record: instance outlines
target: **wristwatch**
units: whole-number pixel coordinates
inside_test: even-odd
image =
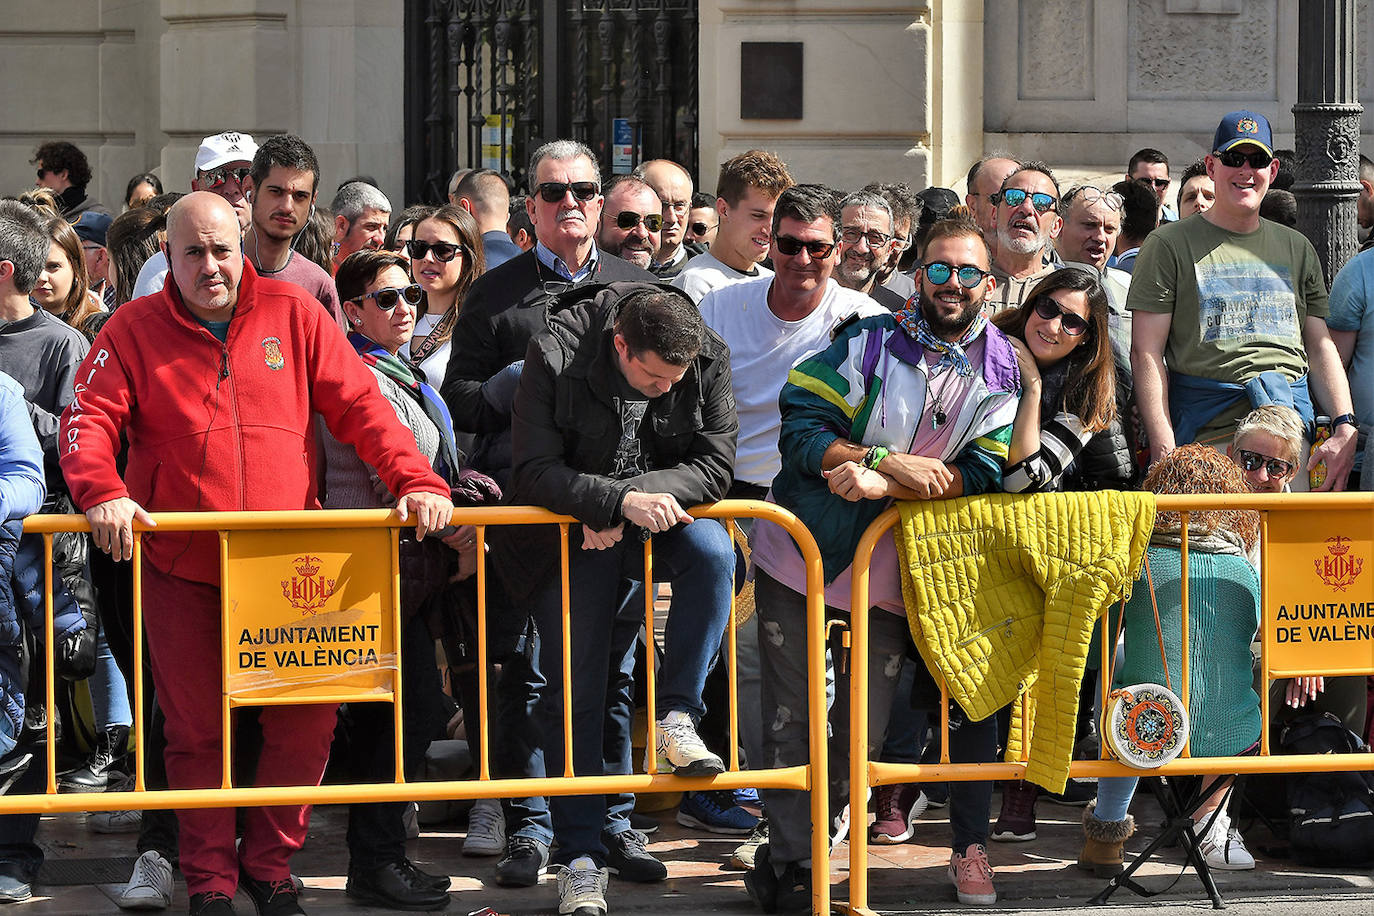
[[[1347,413],[1332,418],[1331,424],[1331,428],[1334,432],[1335,427],[1342,424],[1348,424],[1358,431],[1359,425],[1357,418],[1353,413]]]

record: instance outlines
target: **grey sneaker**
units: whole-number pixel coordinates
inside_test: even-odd
[[[168,908],[172,902],[173,879],[172,867],[165,857],[155,850],[150,850],[140,855],[135,862],[131,876],[125,888],[114,900],[121,909],[134,910],[160,910]]]
[[[583,856],[560,868],[558,875],[558,894],[559,898],[558,913],[562,916],[604,916],[607,909],[605,894],[608,878],[608,869],[598,867],[590,857]]]
[[[501,855],[505,849],[506,842],[505,829],[505,817],[500,801],[495,799],[478,799],[469,811],[467,834],[462,847],[462,854],[466,856],[488,857]]]

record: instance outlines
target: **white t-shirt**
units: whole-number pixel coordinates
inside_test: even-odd
[[[686,292],[695,302],[700,303],[707,293],[719,287],[744,280],[762,277],[771,277],[773,272],[759,264],[755,264],[752,273],[743,273],[725,264],[707,251],[693,257],[672,281],[671,285]]]
[[[146,261],[140,270],[133,289],[132,298],[138,298],[160,292],[163,288],[168,270],[168,264],[164,251],[158,250]]]
[[[424,372],[428,383],[437,390],[442,384],[448,363],[451,347],[451,338],[435,348],[419,365]],[[429,313],[417,320],[411,342],[407,346],[406,355],[425,338],[442,317],[444,313],[435,314]]]
[[[772,276],[732,283],[711,291],[698,305],[704,321],[730,346],[733,385],[740,427],[735,466],[736,479],[768,487],[780,470],[778,443],[781,423],[778,398],[791,366],[829,346],[831,330],[844,319],[856,313],[864,317],[888,312],[866,294],[842,288],[831,278],[819,306],[800,321],[783,321],[766,304]]]

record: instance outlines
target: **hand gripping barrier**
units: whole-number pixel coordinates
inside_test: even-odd
[[[1374,674],[1374,493],[1157,496],[1157,511],[1180,513],[1182,525],[1182,569],[1188,570],[1189,513],[1212,509],[1258,510],[1260,519],[1262,723],[1271,722],[1270,683],[1277,678]],[[1031,747],[1024,743],[1019,761],[981,764],[952,764],[949,757],[949,694],[941,682],[941,755],[939,764],[892,764],[868,760],[869,719],[867,698],[870,667],[867,613],[851,614],[851,665],[849,902],[840,905],[852,914],[870,914],[866,807],[869,788],[909,782],[1011,780],[1023,778]],[[1357,771],[1374,769],[1374,753],[1326,755],[1271,755],[1268,727],[1262,727],[1258,756],[1192,758],[1186,744],[1181,757],[1152,770],[1137,770],[1115,760],[1073,761],[1069,774],[1080,777]],[[869,526],[858,544],[853,568],[851,608],[868,608],[870,560],[877,544],[899,521],[898,509],[890,507]],[[1181,699],[1187,708],[1190,688],[1188,631],[1189,588],[1187,575],[1182,582],[1182,646]],[[1109,614],[1101,617],[1102,672],[1107,670],[1115,635],[1109,631]],[[1022,731],[1029,735],[1027,715],[1023,704]],[[1103,678],[1102,701],[1105,709],[1109,686]],[[1221,899],[1209,885],[1215,906]]]
[[[810,791],[813,824],[827,823],[827,789],[823,595],[821,558],[813,537],[795,516],[774,504],[750,500],[727,500],[689,510],[695,519],[757,518],[773,522],[793,535],[807,567],[809,739],[809,765],[767,769],[739,770],[735,613],[728,621],[730,744],[727,773],[714,777],[685,778],[657,772],[656,754],[649,753],[647,774],[579,776],[574,773],[571,740],[571,703],[563,702],[564,774],[538,779],[491,779],[488,733],[488,677],[477,677],[480,733],[479,778],[467,781],[407,782],[403,772],[400,681],[398,531],[404,524],[389,510],[329,510],[290,512],[160,513],[154,516],[158,532],[211,531],[219,533],[223,584],[224,689],[223,780],[221,788],[148,791],[145,786],[143,648],[139,638],[134,643],[135,770],[133,791],[58,795],[53,716],[48,716],[45,794],[0,796],[0,813],[211,807],[684,791],[693,789],[774,788]],[[232,784],[230,708],[240,706],[345,701],[393,702],[397,708],[395,735],[397,769],[393,783],[314,786],[237,787]],[[551,524],[559,526],[563,616],[563,697],[571,697],[569,593],[569,529],[575,519],[528,506],[455,509],[451,524],[476,526],[478,557],[484,557],[489,526]],[[53,646],[52,534],[90,529],[83,516],[39,516],[26,519],[24,532],[43,536],[45,563],[45,646]],[[829,912],[829,833],[813,829],[813,912]],[[487,560],[477,563],[479,671],[487,672]],[[133,553],[133,632],[142,633],[142,526],[136,526]],[[654,634],[653,539],[645,540],[645,632]],[[647,665],[649,748],[655,748],[654,669]],[[339,643],[335,648],[293,648],[300,641],[323,640],[323,633]],[[55,704],[53,664],[47,665],[46,708]],[[246,603],[260,605],[244,619]],[[281,650],[258,649],[270,641]],[[305,676],[316,667],[326,676]]]

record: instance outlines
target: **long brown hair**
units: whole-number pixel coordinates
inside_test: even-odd
[[[1060,290],[1080,291],[1085,294],[1089,308],[1087,338],[1065,357],[1069,362],[1063,397],[1064,408],[1081,419],[1087,431],[1096,432],[1106,428],[1117,415],[1115,368],[1108,325],[1109,304],[1106,291],[1098,278],[1079,268],[1060,268],[1036,284],[1019,308],[1005,310],[992,318],[992,323],[1005,333],[1024,342],[1026,324],[1038,298]]]
[[[414,227],[417,232],[421,223],[433,219],[447,223],[454,229],[460,245],[465,248],[463,270],[456,285],[456,296],[453,308],[459,315],[467,293],[477,278],[484,273],[486,268],[481,230],[472,214],[462,208],[451,205],[443,205],[415,214]],[[441,344],[451,338],[451,326],[435,342]],[[414,265],[412,258],[412,277]]]
[[[51,313],[86,334],[85,323],[94,315],[101,314],[103,310],[89,294],[89,281],[80,237],[65,219],[59,217],[48,220],[47,226],[51,241],[56,243],[63,250],[71,265],[73,274],[73,282],[66,299]]]

